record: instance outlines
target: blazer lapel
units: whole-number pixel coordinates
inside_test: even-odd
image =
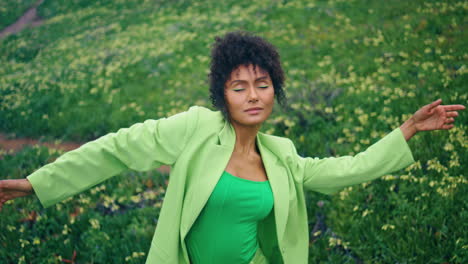
[[[261,154],[262,158],[274,197],[274,213],[278,238],[278,241],[282,241],[287,221],[289,209],[289,193],[288,195],[289,185],[288,176],[284,166],[275,154],[268,149],[268,142],[262,133],[257,134],[257,141]]]
[[[228,163],[234,149],[235,137],[235,132],[230,123],[226,121],[222,130],[218,134],[218,141],[209,148],[210,158],[209,164],[206,164],[207,169],[206,174],[197,181],[194,189],[196,193],[192,192],[192,197],[188,198],[189,204],[184,205],[184,210],[182,211],[181,228],[181,241],[184,241],[187,234],[205,205],[214,189]]]

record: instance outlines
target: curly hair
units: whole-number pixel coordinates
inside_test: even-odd
[[[231,72],[241,65],[247,65],[251,64],[268,72],[272,81],[277,102],[284,107],[286,104],[286,99],[283,87],[285,79],[284,73],[281,66],[279,54],[274,46],[263,38],[244,31],[228,32],[222,37],[216,37],[213,46],[211,54],[211,63],[209,76],[210,90],[210,98],[214,107],[222,112],[225,119],[228,119],[228,113],[224,93],[224,88],[226,81],[230,78]]]

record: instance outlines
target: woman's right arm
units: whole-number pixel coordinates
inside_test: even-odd
[[[173,165],[185,147],[194,131],[198,116],[198,107],[192,107],[187,111],[169,117],[156,120],[147,120],[142,123],[135,124],[128,128],[124,128],[87,143],[75,150],[65,153],[55,161],[40,168],[23,180],[13,180],[15,188],[21,185],[20,189],[6,189],[2,186],[11,184],[10,180],[1,181],[0,190],[0,202],[10,197],[14,198],[31,194],[33,190],[43,206],[48,207],[69,197],[90,188],[99,183],[128,169],[139,171],[147,171],[163,165]],[[32,185],[32,190],[27,186]]]
[[[0,180],[0,212],[2,208],[4,203],[15,198],[26,196],[30,195],[34,193],[34,191],[31,184],[30,183],[27,179],[15,179],[11,180]]]

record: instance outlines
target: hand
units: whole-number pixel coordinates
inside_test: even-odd
[[[432,103],[423,107],[416,112],[415,113],[412,118],[414,119],[415,125],[417,131],[440,130],[447,130],[453,128],[454,118],[458,116],[457,110],[462,110],[466,108],[462,105],[440,105],[442,101],[440,98]]]
[[[13,180],[0,180],[0,212],[2,208],[4,203],[15,198],[26,196],[34,193],[32,186],[28,180],[26,179],[17,179]]]
[[[420,131],[441,130],[447,130],[453,128],[455,119],[454,118],[458,116],[457,110],[462,110],[466,108],[462,105],[440,105],[442,102],[441,98],[429,104],[424,106],[414,113],[415,114],[400,127],[404,135],[406,140],[408,140],[416,133]]]

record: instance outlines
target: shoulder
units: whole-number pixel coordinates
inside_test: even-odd
[[[194,105],[190,107],[187,111],[178,114],[176,115],[181,115],[186,116],[186,118],[191,125],[189,126],[192,132],[196,132],[195,131],[203,133],[211,132],[221,130],[224,125],[225,121],[223,116],[220,111],[215,111],[203,106]]]
[[[220,111],[215,111],[203,106],[194,105],[189,108],[187,112],[191,115],[195,117],[196,116],[198,120],[199,123],[213,122],[216,123],[224,123],[224,119]]]
[[[293,141],[289,138],[272,135],[270,135],[263,133],[259,133],[260,139],[262,143],[263,144],[280,159],[285,160],[289,157],[293,156],[296,152],[296,150]]]
[[[267,134],[260,132],[259,133],[259,134],[262,140],[272,146],[281,147],[290,146],[288,145],[293,144],[291,140],[289,138],[272,135]]]
[[[219,121],[219,122],[223,121],[223,117],[220,111],[214,111],[210,109],[203,106],[194,105],[194,106],[189,107],[188,110],[172,115],[166,118],[173,119],[183,118],[191,120],[192,122],[199,123],[208,122],[206,121],[214,122]]]
[[[211,120],[216,119],[223,119],[222,114],[221,115],[220,111],[215,111],[203,106],[194,105],[189,108],[188,112],[192,112],[197,113],[200,119],[207,119]]]

